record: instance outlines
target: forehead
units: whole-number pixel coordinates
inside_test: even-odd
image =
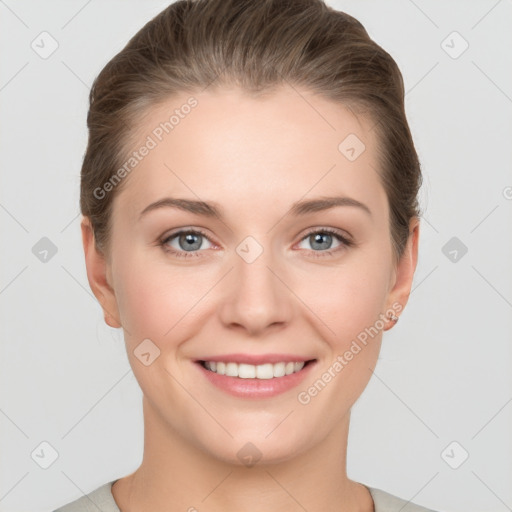
[[[177,195],[257,208],[285,206],[307,195],[325,195],[334,192],[350,194],[367,203],[381,203],[385,198],[378,174],[378,160],[375,131],[370,120],[356,116],[348,107],[303,90],[284,86],[267,95],[253,96],[237,88],[212,89],[192,94],[180,93],[147,111],[138,124],[132,151],[139,152],[137,163],[130,171],[125,186],[113,201],[129,215],[138,213],[150,202],[168,195]],[[145,146],[150,150],[138,151]]]

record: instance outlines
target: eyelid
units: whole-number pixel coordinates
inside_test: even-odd
[[[197,233],[208,239],[212,243],[214,243],[209,234],[201,228],[191,226],[183,228],[178,228],[175,230],[171,230],[170,232],[166,232],[160,239],[162,243],[166,242],[168,239],[173,238],[178,235],[186,233]]]
[[[170,240],[175,238],[182,234],[186,234],[191,233],[198,234],[207,239],[213,246],[217,245],[203,229],[195,227],[187,227],[185,228],[178,228],[177,230],[165,233],[162,237],[159,238],[158,244],[166,253],[171,254],[177,257],[196,257],[201,256],[201,253],[205,250],[191,251],[184,251],[178,250],[168,245]]]
[[[301,238],[298,243],[299,244],[310,237],[312,234],[319,233],[325,233],[330,235],[337,239],[340,245],[337,247],[320,251],[316,251],[312,249],[307,249],[306,252],[311,256],[315,258],[326,258],[337,255],[339,253],[356,246],[356,244],[351,235],[338,229],[327,227],[314,227],[309,229]]]
[[[301,237],[295,245],[302,242],[314,233],[326,233],[332,235],[342,244],[337,248],[320,251],[310,250],[306,250],[317,257],[328,256],[339,251],[356,245],[350,234],[335,228],[317,226],[309,228]],[[178,257],[190,257],[199,256],[206,250],[188,251],[182,251],[174,249],[168,245],[169,240],[186,233],[192,233],[199,234],[208,240],[213,246],[218,246],[204,230],[200,228],[190,226],[183,228],[179,228],[175,231],[168,232],[161,237],[158,242],[164,251],[173,254]]]
[[[306,238],[312,234],[320,232],[323,233],[327,233],[335,235],[341,238],[345,243],[350,244],[356,244],[352,237],[348,232],[335,228],[324,226],[325,227],[319,226],[321,227],[315,227],[309,228],[301,238],[300,241],[304,240]]]

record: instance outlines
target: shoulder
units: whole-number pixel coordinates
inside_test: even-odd
[[[381,489],[368,486],[366,486],[370,492],[375,506],[375,512],[436,512],[431,509],[426,508],[386,492]]]
[[[68,503],[52,512],[98,512],[99,509],[103,512],[120,512],[114,499],[111,490],[112,485],[116,480],[106,483],[89,493],[74,501]]]

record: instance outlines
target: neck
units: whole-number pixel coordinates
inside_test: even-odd
[[[144,398],[144,456],[140,467],[133,473],[117,481],[112,490],[114,498],[122,512],[132,512],[136,510],[199,512],[206,509],[213,512],[240,510],[248,512],[322,511],[329,512],[373,512],[373,501],[366,487],[348,479],[346,473],[346,452],[350,412],[335,430],[313,449],[277,463],[269,464],[257,464],[251,467],[236,465],[213,458],[170,429]]]

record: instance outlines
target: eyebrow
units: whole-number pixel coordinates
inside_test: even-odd
[[[166,197],[150,204],[141,212],[139,219],[149,212],[158,209],[169,207],[179,209],[194,214],[212,218],[216,217],[221,220],[223,219],[222,209],[218,203],[187,199]],[[372,212],[367,205],[353,198],[336,196],[337,197],[323,197],[295,202],[287,213],[296,216],[300,216],[330,209],[335,207],[348,206],[358,208],[372,216]]]

